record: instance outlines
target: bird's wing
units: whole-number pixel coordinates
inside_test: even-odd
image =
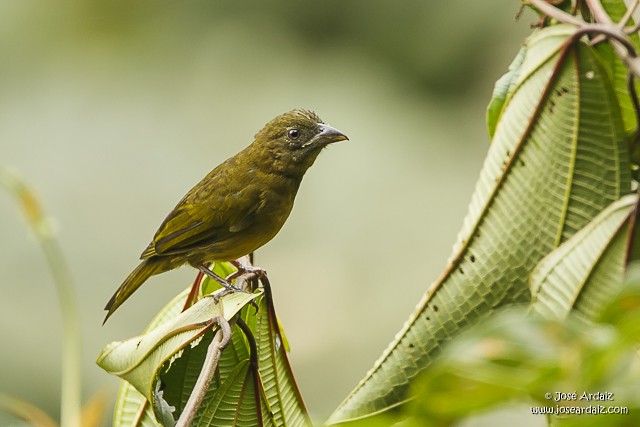
[[[142,254],[140,258],[144,259],[157,255],[178,254],[199,246],[203,246],[228,237],[229,234],[238,232],[250,225],[250,220],[255,214],[261,203],[261,197],[259,189],[251,185],[237,186],[238,179],[225,180],[227,174],[223,171],[216,176],[208,176],[208,185],[197,185],[184,197],[167,217],[156,233],[153,240]],[[228,187],[236,187],[235,190]]]

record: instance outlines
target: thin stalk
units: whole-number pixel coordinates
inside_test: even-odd
[[[0,409],[8,413],[10,413],[27,422],[33,427],[57,427],[57,423],[39,408],[23,400],[6,395],[0,394]]]
[[[219,325],[220,329],[215,334],[213,339],[208,348],[206,356],[202,368],[192,392],[175,427],[187,427],[191,425],[194,420],[198,410],[208,390],[218,365],[222,352],[229,342],[231,337],[231,329],[227,320],[222,316],[218,316],[211,320]]]
[[[28,224],[41,246],[53,277],[57,292],[62,321],[63,342],[62,355],[61,414],[61,427],[79,427],[81,422],[81,345],[80,324],[76,294],[70,272],[49,220],[44,213],[37,198],[24,182],[5,169],[0,168],[0,186],[5,188],[17,201]]]
[[[584,22],[572,15],[567,13],[562,10],[557,8],[543,0],[530,0],[530,4],[544,14],[560,22],[574,25],[579,26],[584,23]]]
[[[625,14],[622,18],[618,24],[619,28],[623,29],[627,24],[630,19],[631,19],[633,14],[637,8],[640,2],[640,0],[633,0],[631,4],[629,6]]]

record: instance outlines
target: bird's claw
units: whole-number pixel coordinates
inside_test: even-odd
[[[219,292],[214,293],[213,296],[213,300],[215,305],[218,305],[220,299],[227,295],[236,292],[228,288],[225,288]]]
[[[228,278],[224,279],[219,276],[210,270],[207,266],[203,265],[199,265],[197,268],[202,272],[214,280],[229,292],[248,292],[244,290],[237,287],[230,283]]]
[[[248,266],[235,262],[231,264],[233,264],[238,270],[228,275],[225,279],[228,282],[241,276],[245,274],[249,274],[253,275],[258,278],[264,277],[267,273],[266,270],[259,267],[252,266]]]

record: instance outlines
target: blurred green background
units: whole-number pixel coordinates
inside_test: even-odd
[[[118,382],[93,364],[104,344],[138,334],[162,305],[191,282],[196,273],[187,267],[152,279],[102,328],[103,306],[131,269],[163,218],[187,190],[216,165],[250,143],[255,132],[272,117],[296,107],[310,108],[352,138],[324,152],[304,180],[292,215],[278,237],[256,253],[256,263],[269,271],[278,312],[290,340],[292,366],[313,417],[323,420],[357,383],[401,326],[430,283],[441,273],[462,220],[488,144],[483,114],[495,81],[506,69],[529,30],[532,14],[516,22],[518,0],[454,1],[235,1],[81,1],[53,2],[0,0],[0,165],[13,168],[34,187],[53,219],[75,279],[82,310],[84,398],[105,387],[115,392]],[[60,379],[60,315],[52,281],[42,255],[9,197],[4,193],[0,197],[0,392],[25,398],[57,417]]]

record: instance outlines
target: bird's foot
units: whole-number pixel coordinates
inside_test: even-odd
[[[218,304],[220,299],[227,295],[234,293],[236,291],[226,288],[222,289],[217,292],[213,293],[213,300],[215,305],[217,305]]]
[[[259,267],[243,265],[236,260],[229,262],[236,267],[237,271],[229,275],[224,279],[228,282],[236,278],[245,274],[249,274],[253,275],[258,278],[265,277],[267,274],[266,270]]]

